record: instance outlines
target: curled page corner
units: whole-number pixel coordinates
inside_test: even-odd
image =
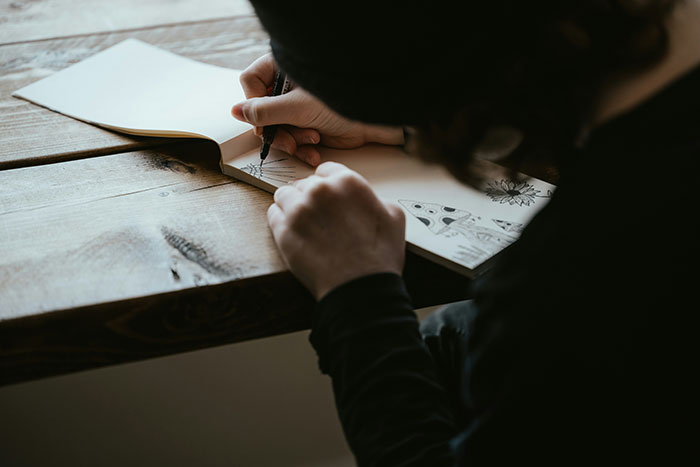
[[[220,164],[222,168],[227,165],[230,165],[234,159],[244,153],[246,153],[260,147],[260,139],[254,134],[252,129],[218,144],[221,155]]]

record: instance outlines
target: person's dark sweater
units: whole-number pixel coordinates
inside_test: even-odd
[[[479,309],[468,340],[469,354],[463,372],[463,403],[469,414],[467,426],[457,426],[418,330],[418,324],[400,276],[385,274],[368,276],[338,287],[321,300],[315,313],[311,341],[318,353],[321,370],[331,376],[340,419],[350,446],[360,466],[457,465],[504,465],[505,461],[567,464],[588,462],[668,460],[690,450],[691,433],[686,424],[693,420],[695,359],[697,351],[694,323],[698,253],[696,181],[700,156],[700,69],[696,69],[636,108],[595,130],[564,172],[552,200],[529,224],[519,240],[501,255],[493,269],[473,283],[473,304]]]

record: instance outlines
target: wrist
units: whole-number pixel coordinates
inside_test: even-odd
[[[398,276],[398,280],[403,281],[402,273],[389,269],[379,268],[379,269],[368,271],[361,274],[345,276],[342,280],[321,288],[313,293],[317,302],[327,301],[327,297],[330,295],[337,295],[338,290],[344,290],[350,288],[354,288],[357,284],[361,284],[368,281],[373,281],[369,278],[386,276],[390,277]]]
[[[354,282],[365,277],[381,274],[397,275],[401,276],[402,270],[397,268],[385,266],[368,267],[361,270],[349,271],[341,276],[333,277],[328,280],[318,284],[312,291],[317,301],[321,301],[328,293],[346,284]]]
[[[376,143],[390,145],[404,145],[404,135],[403,128],[399,126],[374,125],[368,124],[365,127],[365,143]]]

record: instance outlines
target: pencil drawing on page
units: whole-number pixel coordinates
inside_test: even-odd
[[[492,219],[492,221],[506,232],[513,232],[517,234],[521,233],[525,225],[521,223],[514,222],[498,219]]]
[[[535,188],[533,184],[506,179],[499,180],[488,182],[484,191],[491,199],[491,200],[500,204],[505,204],[521,206],[529,206],[535,202],[537,198],[550,198],[552,193],[549,189],[546,195],[541,195],[539,190]]]
[[[465,264],[475,264],[484,260],[501,250],[515,241],[522,225],[501,220],[493,220],[501,229],[496,229],[483,225],[481,217],[475,215],[468,211],[459,209],[444,205],[411,200],[398,200],[404,209],[425,225],[433,233],[447,238],[462,237],[467,240],[467,244],[458,243],[454,255],[455,259]]]
[[[271,182],[286,183],[297,179],[294,165],[290,162],[288,158],[282,158],[280,159],[266,161],[261,165],[255,161],[240,168],[242,170],[257,178]]]

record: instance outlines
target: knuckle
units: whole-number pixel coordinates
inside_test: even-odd
[[[275,203],[278,203],[281,198],[281,197],[283,194],[283,190],[286,189],[286,185],[283,185],[275,190],[273,194],[273,199]]]
[[[270,220],[274,217],[277,211],[275,210],[280,209],[274,203],[270,205],[267,210],[267,215]]]
[[[241,85],[245,87],[248,83],[249,83],[252,72],[249,70],[245,70],[240,74],[239,79],[239,81]]]
[[[332,162],[326,161],[327,162],[323,162],[317,166],[316,171],[317,173],[326,170],[331,166]]]
[[[302,226],[306,224],[313,214],[313,208],[307,203],[301,203],[296,206],[291,211],[287,217],[288,225],[293,229],[297,229]]]
[[[402,231],[406,230],[405,229],[406,221],[406,217],[404,212],[403,211],[399,209],[397,212],[396,217],[395,216],[397,227]]]
[[[333,184],[326,180],[318,180],[310,186],[308,191],[310,198],[314,199],[325,198],[333,196],[334,192]],[[308,201],[311,202],[311,200]]]
[[[390,211],[393,216],[397,221],[401,222],[405,222],[405,214],[403,210],[397,205],[392,203],[392,204],[388,205],[390,206]]]
[[[292,189],[292,187],[287,185],[283,185],[277,189],[274,193],[273,195],[273,199],[275,203],[279,203],[281,199],[285,196],[285,192]]]
[[[346,190],[354,194],[361,192],[366,191],[368,187],[363,179],[356,173],[349,170],[345,170],[338,175],[338,183],[340,187],[344,190]]]
[[[282,149],[289,154],[293,155],[297,152],[298,146],[298,145],[295,139],[291,136],[289,136],[285,135],[282,142]]]
[[[239,81],[245,92],[247,94],[251,89],[254,85],[257,78],[256,71],[249,69],[242,72],[239,77]]]
[[[399,209],[398,212],[398,218],[402,225],[405,225],[406,221],[406,216],[403,210]]]
[[[327,161],[319,165],[318,169],[322,168],[326,170],[336,170],[342,167],[342,165],[336,162],[332,161]]]
[[[247,119],[251,122],[259,122],[262,116],[261,115],[263,112],[257,100],[252,101],[247,109],[246,115]]]

